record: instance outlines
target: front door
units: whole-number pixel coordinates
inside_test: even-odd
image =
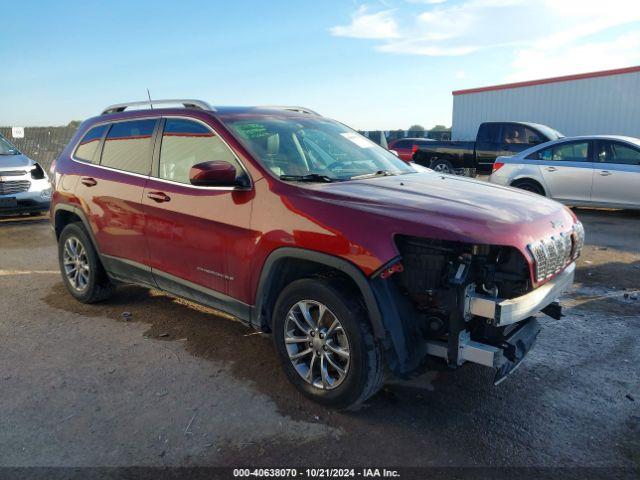
[[[164,118],[161,139],[154,157],[157,161],[142,198],[146,220],[145,232],[150,252],[150,262],[156,283],[160,288],[192,298],[196,297],[203,302],[233,313],[224,302],[232,301],[228,296],[231,284],[245,282],[236,271],[243,266],[229,260],[230,256],[235,258],[237,248],[241,249],[249,227],[250,219],[252,190],[229,187],[200,187],[191,185],[189,179],[190,168],[196,164],[209,161],[225,161],[234,165],[239,175],[247,175],[232,151],[212,128],[199,121],[185,117]],[[221,302],[216,305],[215,298]]]
[[[540,160],[539,167],[544,181],[548,196],[554,199],[568,203],[574,202],[580,204],[590,202],[593,177],[593,164],[591,160],[591,141],[578,141],[576,142],[564,142],[537,152],[535,158]]]
[[[594,166],[594,173],[592,201],[598,203],[634,207],[640,206],[640,148],[618,141],[606,141],[602,140],[597,142],[596,153],[596,162]]]

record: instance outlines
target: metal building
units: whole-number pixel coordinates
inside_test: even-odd
[[[626,68],[485,87],[453,91],[453,120],[452,139],[457,140],[474,140],[480,123],[487,121],[523,121],[545,124],[568,136],[598,134],[614,134],[640,137],[640,66]]]

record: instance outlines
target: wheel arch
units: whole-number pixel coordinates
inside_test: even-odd
[[[543,196],[547,196],[547,191],[544,185],[538,180],[534,178],[526,176],[522,176],[524,177],[519,177],[515,179],[510,182],[509,186],[517,188],[522,184],[526,183],[530,183],[536,185],[541,191]]]
[[[282,247],[272,252],[267,258],[263,265],[259,279],[256,294],[256,304],[252,316],[252,322],[254,326],[263,330],[269,330],[274,306],[280,292],[290,282],[300,278],[307,278],[315,274],[326,275],[336,274],[343,279],[348,280],[361,296],[368,313],[375,336],[381,339],[385,334],[381,312],[371,285],[361,270],[347,260],[327,254],[315,251],[292,247]]]
[[[73,205],[59,204],[55,206],[52,219],[56,240],[58,240],[63,229],[67,225],[78,221],[82,223],[99,257],[100,257],[100,251],[87,217],[79,207]]]

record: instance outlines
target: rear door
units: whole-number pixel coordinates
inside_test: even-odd
[[[640,148],[624,142],[600,140],[596,144],[596,149],[592,201],[596,202],[622,206],[636,207],[640,206]]]
[[[195,164],[207,161],[226,161],[236,166],[238,176],[247,175],[233,152],[213,129],[200,121],[186,117],[169,117],[164,119],[160,142],[155,154],[154,171],[144,192],[142,200],[147,221],[145,229],[155,282],[163,289],[192,297],[204,292],[207,302],[215,297],[225,304],[229,293],[237,298],[242,296],[242,286],[248,283],[245,278],[249,271],[246,265],[247,258],[240,258],[246,249],[245,241],[249,236],[252,190],[229,187],[202,187],[190,185],[189,170]],[[221,304],[217,306],[229,312],[229,305]]]
[[[550,147],[537,151],[529,155],[526,159],[537,160],[544,183],[547,195],[557,200],[567,202],[586,203],[590,202],[593,179],[592,147],[592,142],[585,140],[579,141],[563,142]]]
[[[481,124],[478,133],[475,145],[475,150],[476,160],[479,168],[483,170],[490,170],[497,156],[500,155],[499,151],[501,151],[500,147],[501,127],[500,123],[489,123],[491,122]],[[512,153],[507,153],[507,155],[512,155]]]
[[[97,127],[88,133],[78,146],[73,157],[79,164],[77,171],[79,176],[75,194],[80,198],[107,268],[115,274],[152,284],[147,245],[144,235],[145,218],[142,211],[141,198],[150,172],[155,130],[158,123],[157,119],[137,119],[117,122]]]

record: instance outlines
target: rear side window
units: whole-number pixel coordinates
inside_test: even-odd
[[[152,142],[152,135],[157,120],[136,120],[116,123],[112,125],[105,139],[101,160],[101,165],[116,169],[139,174],[149,174]]]
[[[494,123],[486,123],[481,125],[479,130],[478,135],[477,141],[484,142],[497,143],[499,135],[500,129],[500,124]]]
[[[96,153],[101,140],[109,125],[100,125],[89,130],[78,145],[75,151],[74,156],[75,159],[91,163],[98,163]]]
[[[233,153],[219,137],[207,127],[197,122],[181,119],[166,119],[162,140],[159,169],[159,178],[182,183],[189,184],[189,173],[192,166],[199,163],[211,161],[225,161],[235,166],[238,175],[241,171],[240,166]]]
[[[535,152],[527,157],[533,159],[547,161],[583,162],[588,161],[589,142],[578,142],[576,143],[565,143]]]

